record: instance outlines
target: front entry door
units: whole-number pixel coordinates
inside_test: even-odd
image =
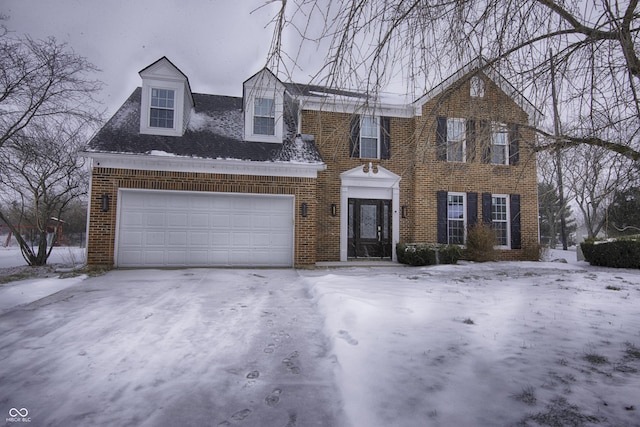
[[[392,256],[391,239],[391,200],[365,199],[349,199],[348,214],[349,227],[348,228],[348,256],[351,258],[388,258]]]

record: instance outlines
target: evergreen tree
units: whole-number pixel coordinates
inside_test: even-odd
[[[561,223],[561,207],[558,192],[556,187],[549,183],[538,183],[539,207],[539,213],[540,217],[539,222],[541,242],[546,243],[551,247],[555,247],[560,243]],[[574,239],[570,236],[575,233],[577,227],[575,219],[571,218],[572,212],[570,206],[565,206],[564,211],[568,244],[573,244]]]
[[[614,236],[625,235],[640,234],[640,187],[632,187],[630,189],[616,193],[612,202],[608,209],[608,224],[607,229],[608,235]]]

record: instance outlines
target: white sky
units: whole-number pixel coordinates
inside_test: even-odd
[[[241,96],[242,82],[259,70],[265,64],[273,28],[269,23],[280,7],[280,2],[268,3],[264,0],[136,0],[0,0],[0,12],[8,17],[5,26],[16,35],[27,34],[39,40],[53,35],[59,42],[66,42],[77,53],[85,57],[103,71],[96,77],[106,84],[101,96],[111,115],[140,83],[138,71],[165,55],[188,76],[193,92]]]

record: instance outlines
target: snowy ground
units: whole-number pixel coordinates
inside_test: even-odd
[[[13,409],[27,408],[32,425],[169,426],[311,426],[370,427],[383,426],[640,425],[640,271],[596,268],[584,263],[541,263],[514,262],[416,268],[402,267],[349,268],[305,271],[193,269],[181,270],[116,270],[95,278],[49,279],[69,283],[65,289],[37,301],[0,309],[0,421]],[[29,281],[0,285],[0,302],[8,289]]]

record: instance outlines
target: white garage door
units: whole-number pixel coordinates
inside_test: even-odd
[[[293,196],[258,195],[164,191],[150,191],[120,190],[118,215],[116,265],[122,267],[232,266],[280,266],[289,267],[293,265]]]

